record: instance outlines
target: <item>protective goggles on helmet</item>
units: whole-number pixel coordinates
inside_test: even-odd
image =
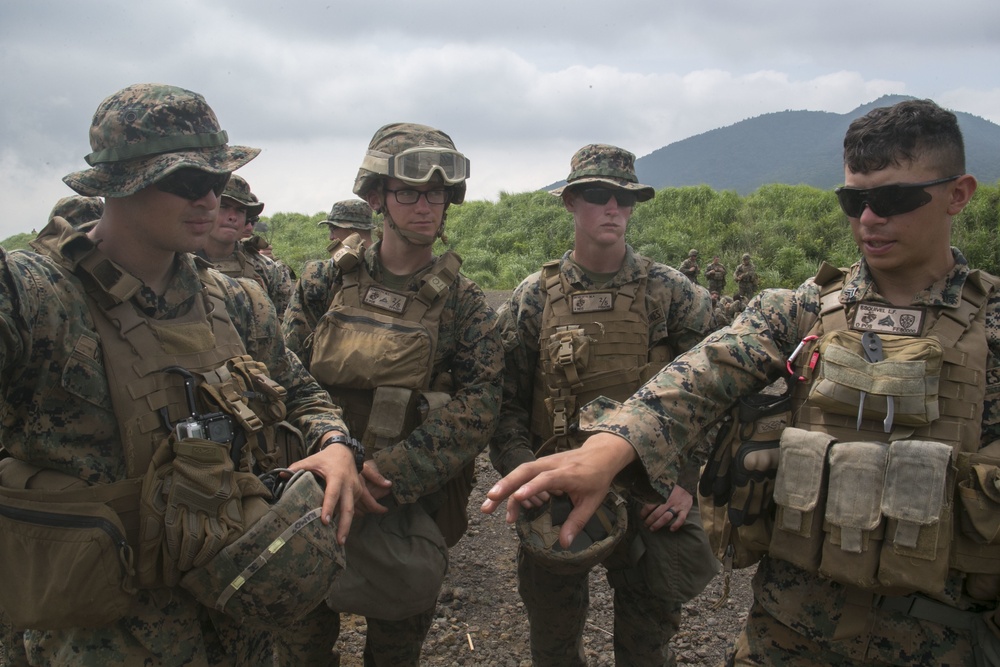
[[[959,179],[961,174],[948,177],[915,184],[893,184],[867,189],[840,187],[835,190],[841,208],[848,217],[860,218],[866,206],[876,215],[883,218],[908,213],[930,202],[933,197],[925,188]]]
[[[362,168],[377,174],[389,176],[413,184],[427,183],[437,172],[446,185],[454,185],[465,181],[469,175],[470,162],[464,155],[452,149],[429,146],[424,146],[405,150],[395,155],[373,150],[368,151],[362,164]]]
[[[155,187],[161,191],[181,197],[190,201],[196,201],[207,195],[211,190],[216,196],[220,196],[224,190],[229,180],[230,173],[215,174],[191,167],[184,167],[169,174],[155,183]]]

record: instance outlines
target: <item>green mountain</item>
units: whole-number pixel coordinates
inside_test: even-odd
[[[873,108],[890,105],[911,97],[893,95],[882,97],[845,114],[815,111],[786,111],[766,114],[675,142],[636,160],[636,169],[639,180],[656,188],[707,185],[716,190],[733,190],[746,195],[766,184],[779,183],[793,185],[803,184],[827,190],[843,184],[842,153],[843,137],[850,122]],[[968,171],[985,184],[993,184],[1000,180],[1000,125],[970,114],[956,111],[965,139]]]

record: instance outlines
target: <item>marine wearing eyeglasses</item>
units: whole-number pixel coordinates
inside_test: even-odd
[[[430,540],[444,549],[464,533],[473,462],[492,434],[501,396],[502,346],[493,325],[495,316],[480,289],[459,271],[460,258],[451,252],[434,255],[434,243],[447,241],[444,232],[447,210],[464,202],[470,163],[445,132],[422,125],[395,122],[378,129],[367,148],[353,191],[384,217],[381,239],[367,246],[355,234],[331,246],[332,259],[306,265],[282,325],[288,346],[300,356],[344,410],[351,432],[364,440],[370,456],[362,473],[369,496],[386,504],[394,516],[408,510],[434,519]],[[334,601],[339,611],[364,614],[367,619],[365,664],[416,666],[420,660],[420,648],[432,621],[439,580],[431,583],[433,596],[412,610],[407,585],[400,585],[396,602],[375,591],[359,607]],[[326,664],[340,627],[337,613],[323,606],[287,634],[281,657],[284,664]],[[412,561],[385,576],[397,581],[420,575],[420,563]],[[363,537],[347,555],[348,562],[368,563]],[[376,516],[359,517],[358,531],[379,530]],[[418,581],[412,588],[428,588],[427,581]]]
[[[1000,540],[996,529],[1000,508],[995,481],[1000,473],[1000,305],[997,278],[969,267],[961,252],[949,244],[952,222],[974,195],[977,180],[966,172],[963,140],[956,116],[928,100],[911,100],[873,110],[850,124],[844,139],[844,186],[837,192],[862,258],[846,270],[827,266],[795,290],[763,290],[732,323],[680,357],[623,404],[594,405],[585,427],[595,433],[580,449],[522,466],[490,491],[484,509],[492,512],[509,493],[508,516],[513,519],[523,501],[544,491],[563,491],[578,500],[576,521],[584,522],[618,472],[638,458],[652,485],[666,498],[678,478],[678,468],[700,436],[739,400],[784,377],[792,392],[791,420],[781,433],[773,497],[776,512],[753,580],[754,601],[729,665],[999,665]],[[567,527],[561,539],[568,543],[575,531]]]
[[[567,185],[553,190],[573,218],[574,247],[524,280],[498,312],[499,327],[507,349],[504,395],[499,426],[490,444],[491,461],[501,474],[508,474],[520,464],[580,445],[582,438],[576,430],[581,406],[600,395],[625,399],[678,352],[690,349],[712,329],[714,319],[710,295],[675,269],[637,254],[624,240],[634,206],[655,196],[652,187],[638,183],[632,153],[614,146],[591,143],[573,154]],[[629,526],[623,540],[601,562],[614,589],[616,663],[624,665],[673,665],[669,642],[681,623],[681,604],[698,593],[717,571],[692,497],[698,466],[693,459],[685,482],[664,500],[649,503],[627,492]],[[548,559],[548,553],[533,551],[530,544],[519,548],[518,567],[519,590],[529,619],[531,656],[534,665],[585,665],[583,629],[587,614],[588,574],[592,560],[581,547],[582,565],[568,572],[564,554]],[[548,494],[531,497],[529,505],[548,511]]]

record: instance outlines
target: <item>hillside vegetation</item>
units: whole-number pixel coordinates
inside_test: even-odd
[[[717,191],[705,186],[660,189],[652,200],[636,206],[626,238],[639,252],[676,267],[693,247],[699,250],[702,269],[716,254],[732,273],[744,251],[750,253],[761,277],[761,287],[794,287],[813,274],[822,259],[843,267],[855,262],[858,256],[845,215],[840,211],[833,192],[807,186],[767,185],[744,197],[731,190]],[[497,201],[471,201],[449,208],[446,228],[449,239],[447,246],[463,256],[463,272],[485,289],[510,290],[547,260],[560,257],[572,244],[572,220],[559,199],[541,191],[513,194],[502,193]],[[981,184],[971,203],[955,221],[952,243],[962,249],[972,265],[1000,275],[1000,186]],[[298,273],[308,260],[327,258],[326,228],[316,226],[326,213],[280,213],[264,218],[275,253]],[[0,243],[7,250],[26,247],[31,235],[21,234]]]

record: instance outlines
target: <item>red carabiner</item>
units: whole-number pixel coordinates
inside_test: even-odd
[[[806,381],[806,377],[796,374],[792,365],[795,360],[807,343],[817,340],[819,336],[813,335],[809,335],[802,339],[789,357],[786,363],[786,368],[789,374],[801,382]],[[814,369],[820,355],[816,350],[812,355],[808,365],[810,369]]]

